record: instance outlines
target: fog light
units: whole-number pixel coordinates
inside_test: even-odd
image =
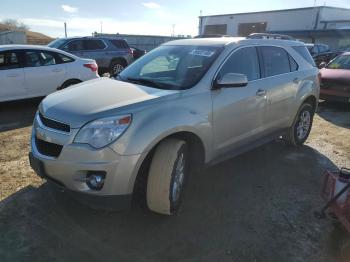
[[[101,190],[103,187],[106,175],[106,172],[102,171],[89,171],[87,174],[86,179],[86,183],[90,189],[95,190]]]

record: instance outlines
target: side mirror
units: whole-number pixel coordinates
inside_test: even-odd
[[[228,73],[223,76],[224,77],[218,78],[214,81],[213,89],[227,88],[242,87],[247,86],[248,82],[247,76],[243,74],[235,73]]]
[[[319,69],[325,68],[327,65],[327,63],[325,62],[321,62],[319,65]]]

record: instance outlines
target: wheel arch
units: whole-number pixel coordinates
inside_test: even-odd
[[[57,88],[57,90],[61,90],[67,87],[65,86],[70,82],[77,82],[77,84],[83,82],[83,81],[77,78],[71,78],[63,82],[63,84]]]
[[[147,182],[149,168],[155,151],[158,145],[163,141],[170,138],[175,138],[183,140],[188,144],[189,148],[189,153],[191,166],[190,172],[198,172],[204,167],[205,161],[205,155],[206,155],[204,143],[200,137],[194,133],[189,131],[180,131],[166,135],[168,136],[163,137],[153,145],[144,158],[143,158],[135,177],[131,182],[129,183],[133,185],[133,193],[139,201],[144,201],[145,197]]]

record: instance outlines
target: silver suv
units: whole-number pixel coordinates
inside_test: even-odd
[[[85,200],[91,205],[101,208],[112,207],[129,204],[133,194],[144,199],[149,209],[158,213],[172,215],[178,211],[186,179],[191,172],[198,171],[202,167],[231,157],[282,136],[290,145],[301,146],[309,135],[319,95],[318,69],[312,65],[312,59],[303,43],[295,41],[234,38],[180,40],[166,43],[139,59],[123,71],[116,80],[103,78],[86,82],[48,96],[43,100],[35,117],[32,131],[30,161],[33,168],[39,175]]]

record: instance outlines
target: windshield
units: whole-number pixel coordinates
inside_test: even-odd
[[[350,55],[341,55],[336,58],[327,65],[326,68],[333,69],[345,69],[349,70],[350,68]]]
[[[150,52],[132,64],[123,71],[120,74],[117,79],[123,81],[132,82],[163,89],[177,89],[175,90],[187,89],[195,85],[203,76],[207,71],[218,55],[221,52],[222,48],[209,46],[162,46]]]
[[[49,47],[54,48],[58,48],[67,41],[64,39],[57,39],[53,41],[48,44]]]

